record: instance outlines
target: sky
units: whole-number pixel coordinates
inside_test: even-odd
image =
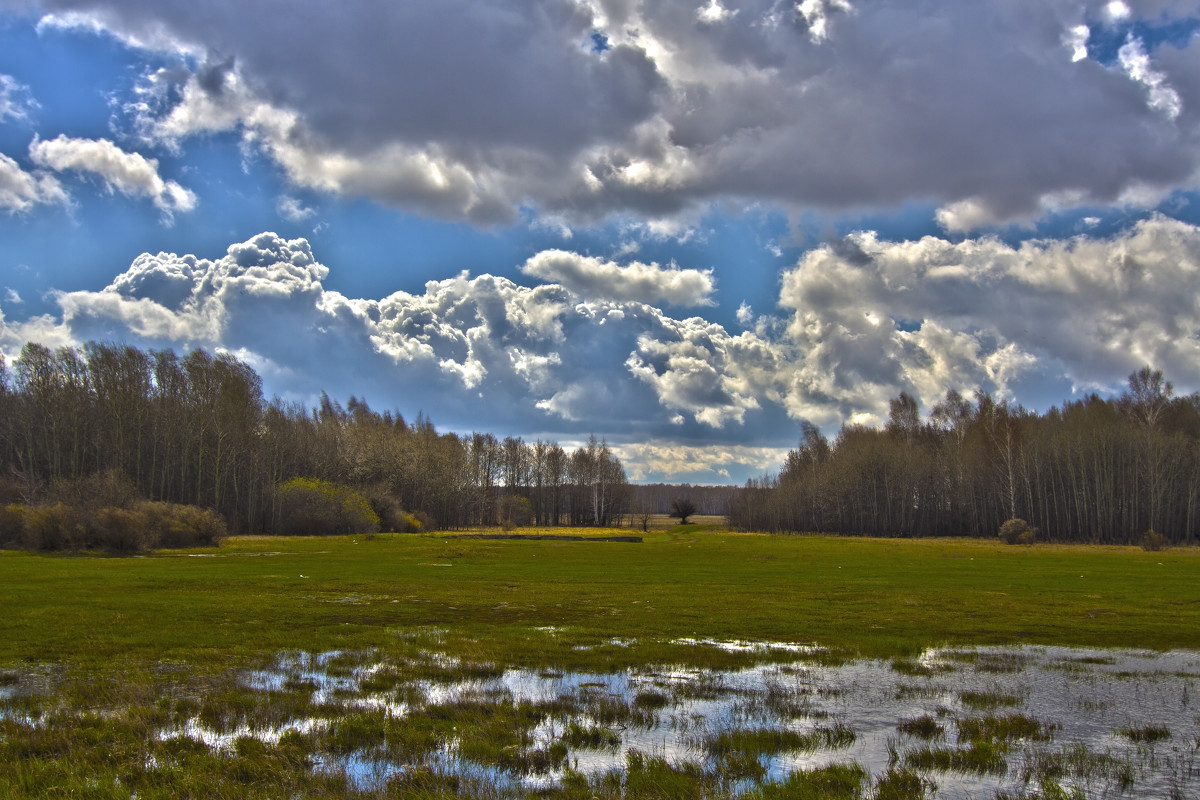
[[[594,434],[610,443],[633,481],[734,483],[775,471],[807,422],[833,437],[844,424],[883,425],[891,398],[908,391],[926,414],[948,391],[983,392],[1038,411],[1092,393],[1115,394],[1141,365],[1162,369],[1181,395],[1200,388],[1200,0],[412,0],[273,3],[262,0],[0,0],[0,349],[10,364],[28,340],[56,347],[99,341],[233,353],[261,374],[267,396],[312,406],[322,394],[433,421],[438,430],[552,440],[571,448]]]

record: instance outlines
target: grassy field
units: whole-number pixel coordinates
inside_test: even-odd
[[[508,663],[572,663],[575,645],[635,638],[641,647],[611,648],[611,655],[643,664],[664,641],[684,637],[813,643],[866,656],[908,655],[930,645],[1032,643],[1158,648],[1200,648],[1200,552],[1184,548],[1150,554],[1134,548],[1011,546],[968,540],[895,540],[737,535],[691,526],[646,535],[642,543],[460,539],[454,536],[388,535],[339,539],[235,538],[217,550],[130,558],[54,556],[0,552],[0,666],[25,663],[102,664],[114,659],[228,664],[229,660],[287,649],[359,648],[386,645],[399,632],[428,627],[443,629],[490,657]],[[536,654],[528,651],[528,638],[547,626],[557,629]]]
[[[467,539],[451,535],[383,535],[337,539],[236,537],[216,549],[128,558],[0,553],[0,798],[44,796],[148,797],[205,796],[463,796],[438,774],[422,789],[396,777],[366,792],[340,772],[320,772],[315,754],[381,752],[427,764],[450,743],[503,770],[519,752],[521,770],[614,735],[610,728],[585,726],[611,712],[622,726],[661,709],[648,694],[613,711],[493,702],[437,707],[402,728],[387,714],[314,701],[314,680],[301,669],[268,693],[245,686],[245,671],[278,662],[281,653],[347,653],[343,673],[359,675],[358,694],[376,684],[408,703],[416,680],[452,681],[516,666],[539,672],[645,670],[657,665],[693,665],[710,671],[796,657],[787,651],[738,652],[694,640],[742,640],[819,645],[827,659],[892,659],[895,669],[911,669],[911,658],[930,646],[966,647],[1017,643],[1200,650],[1200,551],[1041,545],[1026,548],[966,540],[902,540],[744,535],[695,525],[650,531],[641,542]],[[708,744],[715,766],[682,768],[634,753],[621,779],[569,779],[549,794],[558,797],[750,797],[730,758],[753,770],[754,750],[730,732]],[[849,780],[857,789],[774,794],[768,781],[763,796],[925,797],[927,788],[916,775],[813,774],[813,782]],[[202,722],[218,732],[306,714],[322,718],[319,725],[266,742],[243,735],[223,750],[180,732]],[[531,737],[549,719],[571,720],[549,751],[532,746]],[[696,791],[666,791],[666,784],[690,779]],[[631,531],[583,531],[597,538]],[[462,731],[484,731],[476,743]],[[520,532],[581,534],[574,530]],[[893,794],[890,782],[910,788]]]

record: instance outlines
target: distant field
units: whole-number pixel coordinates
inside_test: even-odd
[[[689,516],[689,524],[712,528],[719,528],[727,525],[727,517],[719,515],[706,515],[697,514]],[[655,530],[669,529],[679,525],[679,519],[665,514],[655,514],[650,516],[648,527]],[[632,527],[636,528],[640,526],[640,522],[635,518]]]
[[[207,663],[294,649],[377,646],[393,641],[397,633],[435,626],[500,660],[574,663],[581,659],[577,646],[617,639],[637,639],[638,646],[586,651],[589,657],[634,662],[672,655],[666,641],[685,636],[814,643],[868,656],[906,655],[933,644],[1043,643],[1160,648],[1200,647],[1200,552],[1186,548],[1150,554],[1134,548],[1039,546],[1023,548],[969,540],[906,540],[738,535],[694,525],[647,533],[643,543],[462,540],[450,535],[381,535],[370,538],[234,538],[215,551],[160,554],[142,558],[76,557],[0,552],[0,663],[86,663],[131,658]],[[543,639],[531,653],[528,637]],[[536,633],[552,626],[553,638]]]

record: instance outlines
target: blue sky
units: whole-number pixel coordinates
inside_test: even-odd
[[[983,391],[1039,410],[1090,391],[1115,392],[1144,363],[1163,369],[1181,393],[1200,390],[1200,44],[1200,1],[848,0],[447,0],[439,3],[295,2],[281,18],[277,4],[55,0],[0,0],[0,350],[10,362],[29,339],[60,347],[99,338],[153,347],[228,349],[260,371],[268,394],[312,405],[321,391],[413,417],[424,411],[440,429],[575,442],[605,436],[636,480],[737,482],[775,469],[807,420],[833,437],[844,423],[882,424],[890,398],[906,390],[928,411],[948,390]]]

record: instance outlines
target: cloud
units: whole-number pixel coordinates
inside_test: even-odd
[[[289,196],[282,196],[277,203],[277,210],[280,215],[286,219],[293,222],[301,222],[315,215],[315,210],[309,207],[305,207],[297,198]]]
[[[879,423],[886,413],[886,399],[901,388],[916,394],[927,409],[948,388],[968,392],[977,387],[1003,394],[1036,362],[1082,389],[1111,389],[1142,364],[1159,366],[1184,385],[1200,388],[1200,228],[1156,216],[1111,239],[1080,238],[1027,242],[1015,247],[988,237],[954,243],[931,236],[913,242],[887,242],[865,232],[810,252],[784,276],[780,304],[789,311],[787,338],[799,354],[783,399],[790,413],[822,423],[862,415]]]
[[[42,204],[67,203],[68,198],[60,183],[53,176],[43,173],[30,173],[23,170],[17,162],[6,155],[0,153],[0,208],[13,212],[26,212],[36,205]]]
[[[743,424],[747,411],[760,408],[759,397],[774,397],[773,385],[777,383],[782,365],[777,347],[750,332],[731,337],[723,327],[695,318],[684,320],[664,320],[662,329],[639,337],[637,349],[625,362],[633,375],[653,388],[659,403],[666,409],[689,413],[696,422],[715,429],[722,428],[731,423]]]
[[[132,103],[147,138],[178,146],[211,131],[235,131],[280,165],[294,186],[362,196],[430,215],[485,224],[511,223],[526,210],[575,224],[629,214],[663,226],[717,202],[732,207],[772,202],[793,210],[896,208],[915,198],[943,208],[943,224],[952,231],[1029,218],[1065,204],[1148,203],[1196,182],[1200,120],[1200,42],[1154,44],[1130,35],[1116,63],[1100,63],[1087,47],[1093,26],[1129,35],[1141,24],[1166,25],[1195,12],[1194,3],[1140,3],[884,0],[873,2],[748,0],[732,10],[713,0],[517,0],[329,4],[307,0],[292,8],[286,36],[278,35],[277,9],[261,0],[215,6],[202,16],[183,0],[147,4],[128,0],[43,0],[34,4],[58,23],[101,27],[139,46],[180,54],[182,66],[154,72]]]
[[[194,210],[196,203],[195,194],[174,181],[165,180],[158,174],[158,160],[146,158],[139,154],[126,152],[110,141],[74,138],[61,135],[51,140],[34,139],[29,148],[30,157],[37,165],[57,171],[74,171],[94,174],[102,180],[110,191],[115,190],[127,196],[142,196],[151,199],[158,208],[169,215],[177,211],[187,212]]]
[[[1181,107],[1179,95],[1168,83],[1167,75],[1153,68],[1143,42],[1139,39],[1131,37],[1121,48],[1118,54],[1120,63],[1130,77],[1147,88],[1150,107],[1162,113],[1170,119],[1175,119],[1180,115]]]
[[[0,73],[0,123],[10,120],[28,121],[32,112],[39,107],[37,103],[33,98],[28,87],[18,82],[11,76]]]
[[[677,306],[691,306],[712,305],[711,295],[715,288],[712,270],[681,269],[674,266],[665,268],[656,263],[633,262],[625,266],[613,262],[561,250],[546,250],[533,256],[520,268],[524,274],[549,282],[557,283],[585,298],[625,300],[654,304],[663,302]]]
[[[702,317],[676,319],[655,306],[627,299],[584,297],[556,282],[526,288],[500,276],[463,274],[428,283],[420,293],[398,292],[380,299],[353,299],[324,287],[330,269],[319,262],[307,241],[265,233],[231,246],[220,258],[143,253],[104,289],[56,294],[61,316],[0,323],[0,344],[11,356],[27,338],[54,343],[123,339],[143,346],[224,348],[262,369],[270,391],[309,403],[322,390],[425,411],[457,429],[511,430],[519,433],[576,430],[582,424],[618,443],[664,441],[629,454],[648,471],[686,475],[688,464],[708,463],[697,451],[671,462],[673,444],[704,441],[748,469],[757,451],[734,452],[737,447],[787,446],[778,439],[801,419],[814,422],[831,434],[845,422],[884,423],[890,398],[908,390],[927,410],[952,388],[968,396],[977,389],[1008,397],[1034,371],[1085,390],[1118,388],[1128,374],[1146,363],[1163,369],[1184,394],[1200,386],[1200,227],[1154,216],[1119,236],[1005,243],[993,238],[891,242],[865,231],[811,250],[783,275],[777,316],[760,317],[737,335]]]
[[[734,16],[738,13],[737,9],[731,10],[727,9],[717,0],[709,0],[708,5],[702,7],[696,11],[697,19],[706,24],[714,24],[719,23]]]
[[[733,473],[759,475],[777,471],[787,454],[788,447],[764,447],[740,445],[694,445],[670,439],[658,438],[649,441],[617,444],[611,447],[627,471],[631,481],[654,479],[669,481],[691,481],[698,476],[707,482],[719,476],[729,480]]]
[[[754,315],[752,307],[746,302],[742,301],[739,306],[736,313],[736,317],[739,323],[743,325],[748,325],[752,323],[754,319]]]

